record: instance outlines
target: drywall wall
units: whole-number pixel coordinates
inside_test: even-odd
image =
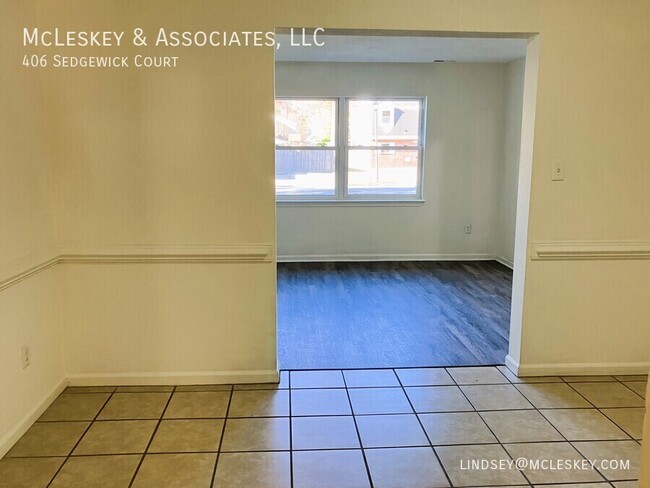
[[[56,254],[56,239],[52,216],[50,169],[45,120],[44,94],[41,80],[21,68],[10,41],[2,35],[0,45],[0,59],[3,63],[0,73],[0,388],[3,393],[0,397],[0,457],[31,423],[41,407],[61,385],[65,377],[61,338],[62,334],[58,270],[51,268],[29,277],[27,271],[50,261]],[[3,14],[0,18],[0,33],[24,20],[15,10],[3,8]],[[21,350],[23,345],[29,346],[32,358],[30,367],[22,369]],[[5,60],[12,60],[12,66],[5,66]]]
[[[225,1],[89,2],[71,0],[23,2],[37,11],[33,16],[22,2],[9,4],[26,18],[3,22],[3,67],[14,71],[22,53],[20,30],[25,23],[75,30],[141,27],[153,33],[162,24],[180,30],[266,30],[281,26],[320,26],[354,29],[398,29],[455,32],[540,33],[540,58],[528,236],[530,241],[599,242],[606,246],[615,242],[650,241],[650,175],[647,162],[650,146],[649,68],[646,54],[649,38],[650,4],[644,0],[622,2],[541,0],[476,2],[472,0],[375,2],[372,9],[362,2]],[[156,49],[157,53],[183,56],[177,70],[42,71],[47,118],[30,121],[25,134],[47,133],[51,140],[46,154],[54,159],[54,208],[63,247],[112,252],[121,246],[246,245],[274,243],[273,144],[273,50],[261,48]],[[119,357],[130,365],[142,360],[153,370],[196,367],[183,358],[175,358],[169,335],[172,327],[185,328],[191,338],[183,351],[202,347],[206,337],[222,339],[211,344],[213,356],[229,358],[213,365],[229,369],[233,355],[246,356],[275,335],[273,264],[246,264],[247,279],[233,283],[231,313],[214,313],[213,297],[195,302],[192,294],[205,288],[226,289],[230,263],[170,263],[162,279],[174,281],[174,269],[184,276],[195,271],[196,280],[180,279],[189,289],[159,294],[158,287],[173,289],[154,274],[142,278],[138,263],[74,264],[88,271],[70,270],[66,277],[65,330],[83,330],[83,339],[68,346],[68,366],[73,373],[111,374],[122,367],[109,354],[124,347],[121,335],[140,328],[140,303],[153,303],[143,311],[149,324],[167,323],[156,332],[164,339],[164,351],[145,328],[136,345]],[[513,360],[523,366],[549,365],[560,370],[568,364],[611,367],[648,365],[650,304],[646,301],[650,261],[633,256],[629,261],[592,260],[532,261],[528,253],[522,305],[521,340]],[[558,157],[566,161],[566,182],[550,182],[551,162]],[[204,320],[181,323],[169,309],[187,310],[198,306]],[[110,292],[130,285],[144,290],[138,301]],[[101,372],[93,359],[78,352],[87,347],[104,353]],[[88,296],[88,310],[75,311],[79,296]],[[33,114],[34,107],[28,98],[16,102]],[[99,311],[120,310],[121,322]],[[95,345],[94,331],[106,331],[101,345]],[[20,88],[11,83],[5,92],[14,97]],[[259,307],[261,317],[257,323],[248,310]],[[99,54],[100,50],[72,50],[68,53]],[[275,366],[272,355],[263,359],[265,368]],[[244,283],[261,282],[251,293]],[[95,310],[91,325],[80,322]],[[135,49],[126,46],[119,54],[130,55]],[[174,358],[159,366],[154,358]],[[3,145],[3,166],[8,157]]]
[[[427,96],[427,123],[423,189],[425,203],[416,206],[330,205],[326,206],[279,204],[277,211],[278,259],[290,259],[457,258],[478,258],[494,256],[500,240],[500,191],[508,191],[499,181],[504,161],[506,64],[323,63],[277,62],[276,67],[276,94],[282,96]],[[465,234],[465,225],[472,225],[472,234]],[[512,191],[516,194],[516,179]]]
[[[495,253],[503,263],[511,265],[514,261],[515,228],[517,207],[517,195],[519,171],[519,161],[521,146],[521,133],[522,119],[525,58],[509,62],[505,68],[505,80],[504,153],[498,179],[498,230]]]

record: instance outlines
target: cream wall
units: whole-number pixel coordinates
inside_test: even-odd
[[[61,297],[58,285],[59,270],[53,266],[27,279],[25,272],[44,263],[49,263],[56,254],[56,235],[52,217],[49,140],[47,136],[47,122],[44,104],[44,86],[41,79],[15,67],[5,69],[5,62],[12,59],[19,66],[12,44],[0,41],[0,59],[3,63],[0,73],[0,388],[3,393],[0,397],[0,457],[39,413],[38,408],[61,389],[65,376],[61,338],[62,330],[60,305]],[[30,16],[31,10],[19,11],[3,8],[0,25],[2,31]],[[32,354],[31,365],[23,370],[21,362],[21,348],[28,344]]]
[[[321,63],[277,62],[275,75],[276,95],[284,96],[426,96],[428,109],[424,171],[424,204],[404,206],[379,206],[359,204],[355,206],[278,204],[277,212],[278,258],[294,260],[307,259],[462,259],[491,258],[499,254],[497,248],[506,238],[502,233],[511,232],[514,237],[514,214],[506,216],[513,220],[511,224],[501,221],[500,207],[503,194],[516,196],[517,181],[508,175],[508,185],[501,181],[505,163],[506,99],[514,98],[506,90],[511,89],[521,98],[521,88],[507,85],[507,64]],[[510,144],[509,161],[518,161],[519,148]],[[513,122],[508,129],[516,135],[520,130]],[[465,234],[464,227],[472,224],[472,234]],[[508,260],[512,263],[512,248]]]
[[[230,283],[233,261],[219,262],[249,246],[275,242],[273,179],[273,51],[265,49],[183,49],[183,66],[175,71],[61,72],[43,71],[40,80],[19,67],[21,23],[75,29],[175,26],[180,29],[263,30],[292,25],[325,27],[443,31],[540,33],[540,57],[528,237],[531,242],[559,241],[566,244],[567,261],[531,260],[526,252],[521,331],[511,360],[525,371],[646,370],[650,346],[648,283],[650,264],[641,250],[624,261],[614,261],[606,252],[603,259],[577,260],[575,242],[594,241],[610,251],[616,243],[650,242],[650,172],[648,165],[650,122],[650,70],[648,58],[650,5],[647,1],[555,0],[416,0],[364,2],[223,1],[85,2],[78,0],[61,2],[30,1],[2,4],[2,101],[14,109],[3,113],[3,128],[19,139],[1,145],[2,170],[17,165],[31,203],[39,202],[47,162],[55,177],[50,182],[62,249],[82,248],[86,254],[113,257],[121,246],[233,246],[228,252],[217,251],[212,263],[180,262],[154,264],[145,277],[136,263],[57,264],[65,276],[65,314],[52,316],[40,302],[40,285],[51,292],[56,288],[34,276],[15,286],[31,287],[18,320],[2,312],[2,326],[19,336],[32,312],[48,320],[43,328],[56,331],[60,318],[67,334],[81,330],[79,342],[65,346],[67,369],[72,374],[114,374],[123,368],[105,353],[100,362],[79,352],[87,347],[96,352],[95,332],[103,334],[103,351],[119,351],[125,363],[156,371],[239,367],[256,350],[270,351],[249,367],[276,368],[273,350],[275,285],[273,262],[245,263],[242,276]],[[1,252],[2,259],[14,260],[17,250],[41,249],[41,233],[51,226],[44,217],[32,221],[21,202],[21,197],[3,177],[3,189],[16,197],[2,206],[2,239],[26,218],[30,223],[22,239]],[[203,349],[206,337],[213,349],[195,362],[174,355],[179,328],[186,329],[184,351]],[[159,324],[156,342],[143,334],[132,348],[124,348],[122,336],[140,328]],[[29,373],[4,368],[0,373],[4,385],[26,385],[19,376],[38,372],[35,363]],[[566,182],[550,182],[551,164],[556,157],[566,161]],[[25,411],[45,394],[45,385],[35,394],[20,386]],[[62,368],[55,359],[36,381],[53,374],[49,387],[53,387]],[[48,148],[34,158],[31,141],[43,137]],[[225,311],[213,305],[216,299],[230,300]],[[178,321],[190,308],[197,320]],[[127,295],[128,290],[143,290],[138,301]],[[17,419],[11,414],[3,422],[6,431]],[[157,276],[155,266],[168,267]],[[47,340],[48,347],[56,349],[56,341]]]

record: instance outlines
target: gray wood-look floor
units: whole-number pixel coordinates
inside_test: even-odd
[[[493,261],[459,262],[287,263],[278,263],[278,342],[280,367],[285,369],[366,368],[503,364],[507,354],[512,276],[511,270]]]

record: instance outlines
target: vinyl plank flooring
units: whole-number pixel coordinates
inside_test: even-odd
[[[279,263],[278,265],[278,338],[280,367],[288,369],[366,368],[502,364],[507,353],[512,271],[494,261],[458,262]]]

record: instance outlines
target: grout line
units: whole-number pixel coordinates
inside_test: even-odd
[[[356,417],[354,413],[354,409],[349,392],[347,388],[347,383],[345,377],[341,369],[341,375],[343,379],[344,385],[346,385],[345,391],[347,396],[353,421],[357,435],[359,443],[359,447],[361,452],[364,464],[366,469],[366,473],[370,484],[370,488],[374,488],[374,485],[371,474],[364,447],[358,426]]]
[[[219,443],[212,474],[210,486],[214,486],[219,458],[222,451],[222,445],[225,434],[230,408],[232,403],[232,399],[234,392],[234,385],[232,385],[230,390],[230,394],[223,423],[222,430]]]
[[[72,448],[65,457],[64,461],[52,477],[46,486],[46,488],[49,488],[56,477],[70,458],[72,454],[77,447],[90,429],[94,422],[109,402],[114,394],[114,390],[108,396],[91,421],[89,422],[87,427]]]
[[[288,370],[286,374],[287,378],[287,382],[289,398],[289,437],[290,447],[289,456],[290,478],[290,488],[294,488],[294,477],[293,454],[293,430],[292,423],[293,425],[292,406],[292,402],[291,378],[291,374]],[[281,380],[281,372],[280,374],[280,382]]]
[[[151,445],[157,433],[159,427],[163,419],[169,405],[175,393],[176,387],[171,391],[173,392],[169,392],[169,396],[156,425],[138,464],[135,470],[129,483],[128,487],[131,488],[137,476],[146,456]]]
[[[397,379],[402,389],[402,393],[406,398],[428,442],[435,457],[443,472],[450,486],[454,486],[448,473],[437,452],[432,443],[428,433],[424,427],[418,413],[406,391],[401,379],[394,368],[393,372]]]

